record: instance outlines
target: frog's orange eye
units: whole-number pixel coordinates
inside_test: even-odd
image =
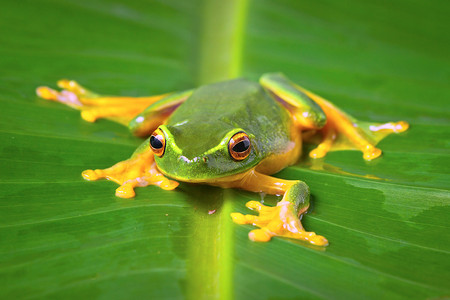
[[[233,135],[228,144],[228,147],[229,153],[234,160],[240,161],[246,158],[247,158],[250,153],[251,149],[251,145],[250,140],[248,136],[245,132],[239,132],[234,135]]]
[[[157,157],[162,157],[164,153],[165,149],[165,137],[163,132],[158,127],[152,134],[150,138],[150,146],[155,155],[159,156]]]

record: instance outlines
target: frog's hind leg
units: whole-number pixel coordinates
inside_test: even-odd
[[[309,153],[310,157],[315,158],[319,158],[323,157],[331,150],[348,149],[355,148],[361,151],[365,160],[371,160],[380,156],[383,152],[378,148],[374,146],[389,134],[404,132],[409,128],[409,124],[404,121],[383,123],[372,123],[359,121],[348,115],[328,101],[319,96],[301,87],[295,86],[301,91],[318,103],[327,116],[327,123],[325,127],[321,129],[322,140],[316,148]]]
[[[291,82],[281,74],[266,74],[260,78],[261,84],[278,100],[285,105],[290,112],[295,125],[301,130],[318,130],[323,138],[317,147],[310,152],[310,157],[315,158],[323,157],[330,151],[334,150],[357,149],[363,152],[363,156],[365,160],[371,160],[380,156],[382,151],[374,146],[385,137],[391,133],[399,133],[407,130],[409,126],[405,121],[396,122],[391,122],[383,124],[362,122],[355,119],[343,112],[331,103],[326,100]]]
[[[81,111],[81,115],[83,119],[89,122],[94,122],[98,119],[103,118],[107,118],[127,126],[130,121],[147,107],[153,103],[163,98],[166,94],[147,97],[129,97],[103,96],[95,93],[85,88],[73,80],[61,79],[57,84],[62,90],[58,91],[45,86],[38,87],[36,91],[37,95],[42,98],[59,102]]]

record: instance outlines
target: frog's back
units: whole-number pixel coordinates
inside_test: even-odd
[[[236,128],[241,128],[250,135],[254,135],[258,150],[262,158],[284,151],[290,140],[291,122],[287,111],[267,94],[259,84],[243,79],[237,79],[229,81],[212,84],[198,88],[187,101],[182,104],[173,114],[168,121],[167,125],[178,131],[176,143],[184,149],[197,147],[193,153],[200,153],[220,143],[226,133]],[[207,143],[198,143],[195,147],[193,144],[197,137],[203,137],[207,139]]]

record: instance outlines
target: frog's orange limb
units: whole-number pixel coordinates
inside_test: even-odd
[[[261,228],[253,230],[249,233],[249,238],[253,241],[265,242],[270,240],[273,236],[278,236],[302,240],[315,245],[325,246],[329,243],[323,236],[317,235],[313,232],[306,232],[302,225],[299,217],[309,208],[309,189],[305,183],[297,180],[285,180],[262,174],[253,170],[246,173],[245,175],[235,186],[246,190],[271,194],[283,194],[283,199],[274,207],[266,206],[256,201],[251,201],[246,204],[247,207],[258,212],[260,216],[250,215],[245,215],[238,213],[232,213],[231,216],[234,222],[238,224],[252,224]]]
[[[49,100],[57,101],[76,109],[81,110],[81,115],[83,119],[89,122],[93,122],[100,118],[106,118],[111,119],[120,123],[126,125],[137,115],[143,111],[150,105],[168,95],[167,94],[145,97],[125,97],[101,96],[79,85],[76,81],[63,79],[57,82],[62,91],[57,91],[45,86],[37,88],[36,93],[42,98]]]
[[[118,163],[111,167],[106,169],[86,170],[82,172],[82,176],[87,180],[96,180],[104,178],[111,180],[119,184],[121,186],[116,189],[116,196],[123,198],[131,198],[135,196],[134,187],[144,187],[150,185],[156,185],[165,190],[173,190],[178,186],[178,182],[170,180],[160,173],[156,166],[153,153],[146,144],[148,144],[148,139],[133,155],[130,159]]]
[[[263,75],[260,80],[261,85],[268,90],[270,94],[275,96],[274,98],[279,101],[290,111],[293,122],[300,130],[319,130],[322,135],[322,139],[317,148],[310,153],[310,157],[317,158],[325,156],[329,151],[339,149],[336,144],[339,137],[345,137],[347,144],[340,149],[350,149],[355,148],[362,151],[364,159],[371,160],[381,155],[381,150],[375,147],[376,143],[389,134],[402,132],[408,129],[409,125],[405,121],[395,122],[391,122],[384,124],[373,124],[368,128],[361,128],[362,122],[355,120],[321,97],[291,82],[284,75],[275,73]]]
[[[371,160],[376,158],[383,154],[381,150],[375,147],[375,142],[370,141],[361,128],[359,128],[355,121],[328,101],[317,95],[299,86],[295,86],[301,91],[318,103],[327,116],[327,128],[334,128],[337,132],[346,136],[352,143],[355,147],[363,152],[363,156],[365,160]],[[406,131],[409,127],[408,123],[404,121],[397,122],[390,122],[385,124],[381,124],[378,126],[385,134],[394,133],[398,133]],[[331,144],[329,148],[331,136],[325,132],[322,143],[310,153],[311,157],[316,158],[325,156],[327,152],[331,149]],[[376,129],[371,128],[371,130],[376,131]]]
[[[325,156],[331,148],[337,136],[335,129],[327,124],[321,130],[323,138],[319,145],[309,153],[310,157],[315,158],[320,158]]]

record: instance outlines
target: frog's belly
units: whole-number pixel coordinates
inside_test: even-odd
[[[286,146],[285,150],[278,153],[272,154],[263,160],[256,166],[255,170],[261,173],[270,175],[275,173],[283,169],[288,166],[295,164],[298,160],[301,154],[302,150],[302,145],[301,132],[298,130],[293,130],[291,134],[291,140]]]

